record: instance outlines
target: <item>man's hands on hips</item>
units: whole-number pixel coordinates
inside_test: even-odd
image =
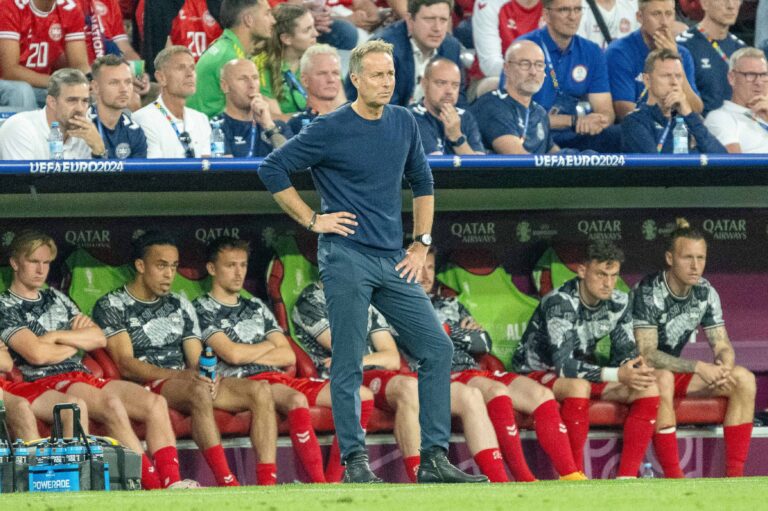
[[[317,214],[315,222],[311,229],[312,232],[319,233],[332,233],[341,235],[346,237],[356,232],[349,226],[357,226],[356,215],[349,212],[335,212],[337,213]]]
[[[654,374],[654,369],[646,364],[642,356],[637,357],[628,361],[619,367],[618,374],[619,381],[633,390],[645,390],[656,382]]]
[[[418,242],[414,242],[407,249],[405,257],[395,266],[395,270],[400,272],[400,277],[405,279],[409,282],[418,282],[421,275],[421,271],[425,264],[428,251],[428,247]]]

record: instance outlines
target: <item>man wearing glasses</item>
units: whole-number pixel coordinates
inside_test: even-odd
[[[768,66],[764,53],[756,48],[748,47],[736,51],[730,58],[728,80],[733,90],[732,99],[724,101],[723,106],[713,111],[707,116],[705,124],[730,153],[768,153]]]
[[[546,65],[543,85],[533,99],[548,112],[554,142],[560,146],[582,150],[591,149],[601,152],[617,152],[620,144],[620,133],[617,127],[612,127],[615,118],[609,84],[606,60],[602,50],[594,43],[576,34],[579,28],[583,9],[581,0],[543,0],[544,11],[543,16],[546,26],[522,36],[521,39],[533,41],[542,48]]]
[[[544,80],[545,60],[541,48],[531,41],[518,40],[509,47],[506,52],[504,70],[506,77],[504,87],[479,97],[470,107],[470,111],[478,121],[484,145],[499,154],[542,154],[559,150],[552,140],[549,121],[546,111],[531,98],[540,90]]]
[[[196,77],[194,57],[188,48],[181,46],[171,46],[160,52],[154,60],[155,76],[161,88],[161,93],[156,101],[135,112],[133,119],[145,132],[147,139],[147,158],[199,158],[210,155],[210,141],[211,129],[206,115],[185,106],[186,99],[196,92]]]

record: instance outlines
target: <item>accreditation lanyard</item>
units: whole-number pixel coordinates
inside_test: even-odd
[[[767,123],[750,112],[743,112],[745,113],[743,114],[756,123],[764,130],[768,132],[768,123]]]
[[[725,53],[721,48],[717,41],[709,37],[700,26],[697,26],[697,29],[710,44],[715,51],[725,63],[728,61],[728,57]]]
[[[672,116],[665,127],[659,140],[657,144],[657,153],[661,154],[665,142],[675,118],[676,117]]]
[[[252,122],[250,132],[249,151],[247,155],[248,158],[252,158],[254,154],[255,150],[257,127],[256,122]]]
[[[307,93],[295,75],[291,70],[284,70],[283,75],[284,80],[289,86],[291,99],[298,110],[300,106],[296,100],[296,98],[293,94],[294,91],[297,92],[306,100],[307,96]]]
[[[529,125],[530,109],[530,105],[526,110],[525,118],[522,136],[521,138],[523,145],[525,141],[527,136],[527,130]]]
[[[542,37],[542,42],[541,46],[543,50],[545,58],[545,62],[549,72],[555,90],[559,95],[560,91],[559,83],[557,77],[550,54],[545,41],[544,41]]]
[[[169,123],[173,129],[176,135],[184,150],[188,152],[191,148],[189,143],[185,143],[182,139],[181,134],[178,129],[175,122],[167,110],[161,105],[159,101],[155,101],[154,104],[161,112],[166,118]],[[193,148],[191,152],[194,152]]]
[[[106,158],[111,158],[113,153],[115,158],[117,157],[116,152],[114,149],[111,138],[105,133],[101,122],[97,114],[94,119],[94,120],[98,130],[99,134],[105,145],[107,149],[106,154]]]

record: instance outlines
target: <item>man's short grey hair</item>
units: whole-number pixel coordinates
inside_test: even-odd
[[[48,82],[47,95],[56,98],[60,96],[62,85],[69,85],[67,86],[82,84],[89,85],[89,81],[83,72],[77,69],[71,68],[64,68],[58,70],[52,74]]]
[[[300,60],[300,73],[303,74],[311,68],[313,57],[317,55],[330,55],[335,57],[340,62],[339,54],[336,48],[330,45],[321,43],[319,44],[315,44],[306,49]]]
[[[736,67],[741,59],[746,58],[752,58],[766,60],[766,56],[763,51],[754,47],[744,47],[734,52],[731,56],[729,60],[729,71],[733,71]]]
[[[351,52],[349,66],[349,73],[359,75],[362,70],[362,59],[370,53],[385,53],[393,57],[393,45],[382,40],[370,40],[354,48]]]
[[[194,58],[194,57],[190,49],[185,46],[178,45],[174,45],[164,49],[159,53],[157,55],[154,60],[154,67],[156,71],[162,70],[172,57],[178,54],[183,53],[188,55]]]

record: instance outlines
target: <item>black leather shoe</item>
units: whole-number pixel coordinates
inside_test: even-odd
[[[368,456],[365,451],[356,451],[345,458],[345,471],[343,479],[343,483],[383,483],[383,480],[377,477],[370,468]]]
[[[421,452],[421,460],[417,475],[417,481],[420,483],[485,483],[489,482],[488,478],[484,475],[474,475],[468,474],[451,464],[447,458],[446,453],[441,447],[432,447]]]

